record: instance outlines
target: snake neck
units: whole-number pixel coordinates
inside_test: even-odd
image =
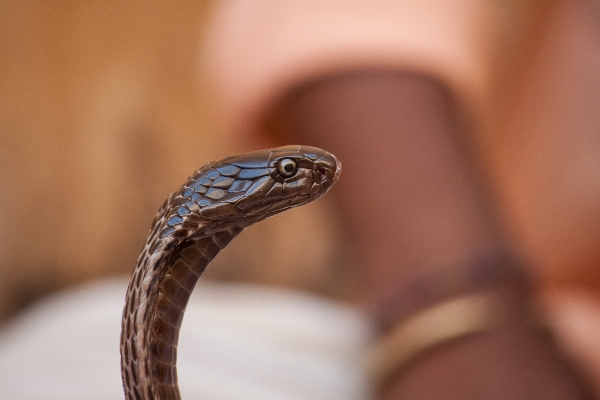
[[[163,244],[157,246],[152,234],[140,255],[129,286],[122,324],[121,347],[121,367],[126,396],[127,400],[158,399],[180,399],[177,381],[176,359],[178,338],[184,312],[195,284],[211,261],[243,228],[232,227],[226,230],[204,236],[200,239],[179,242],[175,239],[162,239]]]

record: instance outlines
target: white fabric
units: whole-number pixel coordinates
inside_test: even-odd
[[[360,367],[360,354],[369,334],[366,322],[353,309],[319,298],[281,290],[206,282],[200,281],[186,312],[179,340],[178,369],[181,392],[184,399],[336,400],[356,400],[368,398],[367,386]],[[119,339],[121,315],[127,281],[119,280],[94,284],[45,300],[25,313],[0,332],[0,400],[79,399],[123,399],[119,361]]]

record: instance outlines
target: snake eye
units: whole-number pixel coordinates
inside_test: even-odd
[[[287,158],[283,158],[279,163],[277,169],[278,172],[282,177],[287,178],[294,176],[297,172],[298,168],[296,163],[294,160]]]

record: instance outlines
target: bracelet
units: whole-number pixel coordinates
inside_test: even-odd
[[[380,330],[387,331],[400,321],[430,306],[441,303],[450,298],[454,298],[487,288],[495,287],[507,283],[522,288],[525,292],[530,284],[529,278],[518,261],[509,254],[499,251],[491,251],[479,254],[450,266],[423,269],[409,279],[394,287],[393,291],[378,300],[376,307],[370,313],[374,318]]]
[[[425,352],[450,341],[470,335],[492,331],[498,327],[505,318],[506,314],[506,307],[504,302],[497,294],[474,294],[451,299],[426,309],[403,321],[394,327],[366,353],[365,370],[377,387],[382,387],[396,372],[404,367],[419,355]]]

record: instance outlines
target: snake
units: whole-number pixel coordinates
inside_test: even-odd
[[[148,238],[142,249],[128,285],[122,319],[120,346],[121,360],[121,373],[126,400],[172,400],[181,399],[177,378],[176,364],[178,337],[188,300],[198,280],[208,265],[223,248],[245,228],[255,223],[295,207],[306,204],[324,195],[339,178],[342,165],[333,154],[315,147],[292,145],[271,149],[257,151],[229,157],[217,162],[210,162],[193,173],[180,189],[170,194],[155,216]]]

